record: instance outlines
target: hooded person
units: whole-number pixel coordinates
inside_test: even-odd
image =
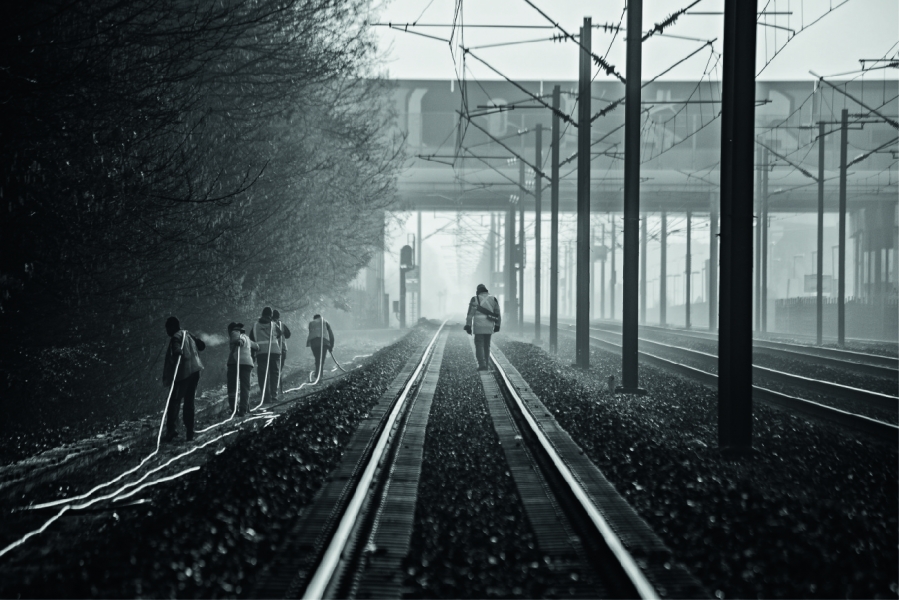
[[[177,435],[177,415],[183,401],[183,421],[188,441],[193,439],[195,415],[194,410],[195,397],[201,371],[204,367],[198,353],[206,349],[205,343],[185,330],[181,329],[180,321],[173,315],[166,320],[165,329],[170,338],[165,357],[163,368],[163,385],[169,387],[174,383],[165,417],[166,427],[164,441],[172,441]]]
[[[278,398],[278,383],[280,379],[281,351],[281,331],[277,323],[272,319],[273,311],[271,307],[264,307],[261,316],[251,329],[249,336],[250,340],[257,343],[259,348],[257,356],[258,364],[257,377],[262,397],[262,404],[269,402],[276,402]]]
[[[315,366],[314,377],[310,374],[310,382],[321,377],[324,360],[328,352],[333,349],[335,340],[330,324],[323,320],[320,314],[315,314],[312,321],[308,325],[307,347],[310,347],[313,353],[315,361]]]
[[[490,295],[486,287],[482,284],[477,284],[476,295],[471,298],[469,305],[464,329],[470,335],[475,335],[475,347],[479,370],[484,371],[489,369],[491,335],[500,331],[501,318],[499,303],[495,296]]]
[[[251,384],[251,373],[254,367],[253,353],[258,350],[258,344],[250,339],[245,333],[244,324],[232,322],[228,325],[229,345],[229,352],[227,364],[227,390],[230,414],[234,414],[235,403],[237,399],[237,415],[242,416],[248,413],[248,401]],[[236,398],[238,389],[239,386],[239,399]]]

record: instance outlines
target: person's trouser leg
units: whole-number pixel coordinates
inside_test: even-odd
[[[315,362],[315,370],[313,376],[313,380],[321,376],[321,371],[324,360],[323,361],[324,355],[323,349],[319,341],[313,340],[311,347],[314,356]]]
[[[484,342],[485,343],[484,337],[490,338],[484,334],[474,334],[475,340],[474,339],[475,346],[476,356],[479,368],[484,368],[486,365]]]
[[[184,382],[183,380],[174,384],[165,417],[166,425],[165,438],[170,439],[175,437],[177,430],[177,418],[180,406],[184,388]]]
[[[490,362],[490,356],[491,338],[492,334],[483,334],[484,361],[483,365],[485,368],[489,368]]]
[[[229,409],[229,414],[234,414],[236,387],[238,375],[238,365],[234,364],[227,364],[227,389]]]
[[[248,413],[249,397],[249,393],[251,385],[251,373],[253,369],[253,365],[240,365],[240,383],[238,411],[238,415],[244,415]]]
[[[284,365],[286,361],[286,349],[282,349],[282,352],[280,356],[280,365],[279,372],[280,376],[279,381],[281,382],[279,385],[279,392],[283,392],[283,380],[281,379],[284,375]]]
[[[185,428],[187,441],[193,439],[194,434],[195,414],[194,408],[195,406],[195,397],[201,372],[197,371],[184,380],[185,382],[183,417],[183,421]]]
[[[268,376],[268,381],[271,382],[271,370],[266,368],[269,363],[270,354],[259,354],[257,357],[258,368],[257,366],[257,377],[261,396],[263,404],[265,400],[262,396],[263,392],[267,393],[268,386],[266,382],[266,376]]]
[[[271,402],[277,402],[279,398],[280,370],[280,354],[270,354],[271,359],[269,377],[269,384],[267,394]]]

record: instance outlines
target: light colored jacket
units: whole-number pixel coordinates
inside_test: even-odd
[[[237,364],[239,354],[239,364],[242,365],[254,366],[252,354],[252,350],[258,351],[258,344],[250,339],[247,335],[243,334],[238,330],[232,330],[230,333],[230,350],[227,364]]]
[[[281,346],[280,342],[281,332],[277,324],[270,321],[263,323],[260,318],[253,326],[250,332],[250,339],[256,342],[259,347],[258,354],[281,354]],[[271,345],[269,343],[271,338]]]
[[[320,318],[311,320],[308,327],[307,347],[312,347],[313,343],[317,345],[321,344],[320,338],[323,338],[323,319]],[[325,347],[330,350],[333,349],[335,340],[333,332],[329,323],[324,323],[327,330],[328,338],[325,339]]]
[[[466,325],[472,328],[472,333],[477,334],[492,334],[494,331],[494,326],[499,326],[501,322],[499,303],[497,299],[486,292],[483,292],[471,298],[469,305],[466,321]],[[491,320],[487,315],[478,310],[479,305],[484,309],[495,314],[495,320]]]

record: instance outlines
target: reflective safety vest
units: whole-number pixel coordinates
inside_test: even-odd
[[[259,347],[258,354],[281,354],[280,336],[280,332],[277,326],[273,322],[267,323],[261,323],[257,321],[253,326],[253,331],[255,340]],[[269,350],[269,342],[271,339],[271,344]]]

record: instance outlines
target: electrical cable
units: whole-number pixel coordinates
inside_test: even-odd
[[[176,383],[176,379],[183,353],[183,349],[186,338],[188,334],[187,330],[182,330],[184,334],[182,338],[181,349],[182,354],[179,354],[174,371],[172,383],[168,395],[157,437],[157,444],[155,450],[147,456],[135,467],[124,472],[118,476],[111,480],[98,485],[82,495],[58,500],[37,505],[31,508],[43,508],[55,506],[77,500],[81,500],[89,497],[97,491],[115,483],[127,476],[137,471],[153,457],[158,454],[161,444],[162,431],[165,424],[170,404],[171,397]]]
[[[62,502],[69,502],[55,515],[49,519],[39,528],[23,536],[18,540],[8,545],[0,551],[0,558],[32,537],[43,532],[66,512],[70,510],[82,510],[104,500],[114,499],[126,489],[139,484],[144,481],[151,475],[178,460],[229,435],[236,433],[236,431],[231,431],[192,449],[173,458],[164,464],[149,471],[136,481],[126,484],[114,492],[91,500],[82,504],[73,504],[69,501],[84,499],[99,487],[84,495],[63,500]],[[183,475],[201,469],[196,466],[173,477],[171,476],[150,482],[139,489],[174,479]],[[27,507],[23,510],[33,510],[57,506],[60,502],[56,501]],[[126,497],[134,494],[127,494]],[[126,474],[122,474],[118,479]]]
[[[265,395],[269,371],[269,367],[271,360],[271,349],[272,339],[274,336],[274,322],[270,322],[270,332],[267,356],[266,365],[266,370],[259,404],[249,412],[254,412],[262,406],[265,400]],[[254,330],[256,325],[254,322]]]
[[[238,409],[240,396],[240,367],[242,366],[240,363],[240,348],[242,347],[244,334],[240,334],[239,343],[236,350],[235,365],[236,374],[235,378],[236,382],[235,389],[234,403],[231,414],[228,419],[205,428],[197,430],[196,433],[203,433],[225,424],[229,422],[235,418]]]

